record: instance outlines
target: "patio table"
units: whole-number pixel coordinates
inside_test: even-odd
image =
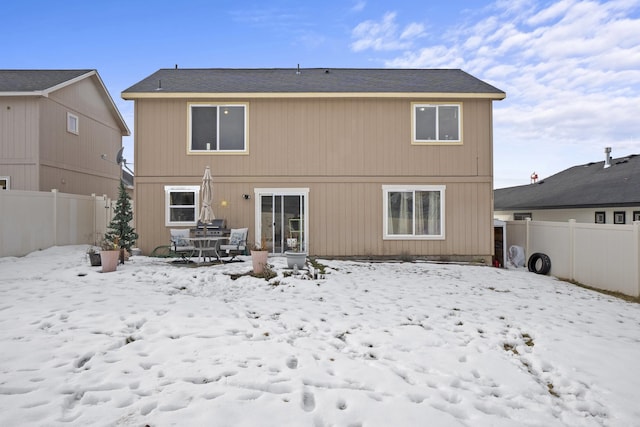
[[[189,237],[184,239],[192,244],[195,248],[198,253],[198,263],[202,263],[206,261],[206,257],[209,256],[211,262],[214,255],[219,262],[220,260],[219,249],[221,242],[228,239],[228,237],[220,236],[207,236],[205,237]]]

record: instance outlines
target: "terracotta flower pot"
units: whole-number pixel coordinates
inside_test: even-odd
[[[254,274],[260,274],[264,272],[264,269],[267,263],[268,255],[268,251],[264,250],[252,250],[251,253],[253,269]]]
[[[103,273],[116,271],[120,255],[120,250],[104,250],[100,252],[102,268]]]

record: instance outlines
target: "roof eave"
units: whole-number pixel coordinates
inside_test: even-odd
[[[47,97],[48,95],[49,94],[44,91],[30,91],[26,92],[0,92],[0,97]]]
[[[109,103],[110,108],[120,123],[121,127],[121,131],[122,136],[130,136],[131,132],[126,123],[110,94],[101,78],[98,73],[94,70],[89,74],[95,76],[101,87]]]
[[[506,94],[502,92],[498,93],[451,93],[443,92],[439,93],[433,92],[325,92],[259,92],[225,93],[217,92],[213,93],[205,92],[170,92],[161,89],[151,92],[122,92],[121,97],[126,100],[147,99],[187,98],[194,99],[235,99],[258,98],[410,98],[421,99],[428,98],[451,99],[481,99],[500,100],[505,99]]]
[[[43,90],[23,92],[0,92],[0,97],[43,97],[47,98],[51,93],[69,86],[84,79],[94,76],[99,84],[104,94],[110,109],[119,123],[122,136],[130,136],[131,132],[116,105],[114,101],[96,70],[92,70],[75,77]]]
[[[494,211],[526,211],[545,210],[568,209],[584,209],[595,208],[602,209],[606,208],[627,207],[636,207],[640,206],[640,202],[623,202],[619,203],[602,203],[584,204],[564,205],[542,206],[526,206],[504,207],[494,207]]]

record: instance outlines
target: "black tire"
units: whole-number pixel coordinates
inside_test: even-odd
[[[546,275],[550,272],[551,266],[551,262],[549,256],[543,253],[533,253],[529,259],[527,265],[529,271],[537,274],[541,274]],[[538,261],[540,261],[540,266],[538,269]]]

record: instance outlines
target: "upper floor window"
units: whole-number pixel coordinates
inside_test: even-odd
[[[444,239],[444,206],[445,186],[426,186],[384,185],[383,190],[383,207],[384,239]]]
[[[166,225],[182,226],[195,225],[198,217],[199,186],[165,186],[165,193]]]
[[[412,103],[413,143],[417,144],[426,143],[461,143],[461,104],[432,104]]]
[[[247,152],[246,129],[246,115],[247,105],[243,104],[189,104],[189,152]]]
[[[68,112],[67,115],[67,131],[69,132],[77,135],[79,132],[79,121],[78,116]]]

